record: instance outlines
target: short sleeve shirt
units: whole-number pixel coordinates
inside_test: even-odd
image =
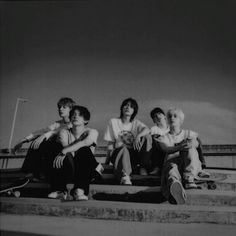
[[[127,124],[122,123],[122,120],[119,118],[112,118],[109,122],[104,135],[104,140],[110,142],[114,142],[116,147],[116,144],[124,142],[125,139],[129,146],[130,145],[131,145],[136,137],[142,130],[142,129],[147,127],[145,124],[138,120],[134,120],[131,122]]]
[[[159,142],[164,144],[169,147],[172,147],[176,145],[186,139],[186,138],[195,139],[199,136],[198,135],[196,132],[189,130],[182,130],[178,135],[174,135],[174,136],[169,133],[168,133],[165,135],[160,136],[157,140]],[[175,152],[177,153],[170,154],[169,156],[174,157],[179,155],[179,152]]]
[[[96,151],[95,150],[95,147],[97,143],[97,140],[98,134],[97,130],[89,128],[86,128],[86,129],[82,135],[78,138],[76,138],[73,134],[71,129],[63,129],[63,132],[60,132],[59,136],[58,137],[60,143],[65,143],[63,144],[68,145],[74,142],[75,141],[82,141],[89,136],[90,136],[91,140],[92,138],[93,143],[90,147],[92,152]],[[74,154],[73,152],[72,154]]]

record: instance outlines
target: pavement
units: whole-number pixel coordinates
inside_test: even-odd
[[[190,236],[188,235],[195,236],[203,235],[212,236],[235,236],[236,229],[236,225],[205,224],[193,224],[195,223],[187,224],[165,223],[139,222],[119,221],[76,218],[63,217],[27,215],[22,215],[0,214],[0,220],[1,236],[39,236],[54,235],[61,236],[59,235],[70,236],[76,235],[85,236],[107,236],[105,235],[114,236],[133,236],[131,235],[140,236],[145,236],[143,235],[152,236]]]

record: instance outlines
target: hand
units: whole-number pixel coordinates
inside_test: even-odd
[[[134,148],[135,149],[139,150],[141,147],[141,137],[138,135],[135,140],[133,144]]]
[[[61,153],[59,154],[58,154],[54,160],[53,164],[53,168],[59,169],[60,168],[63,166],[63,162],[66,156],[66,155]]]
[[[181,150],[186,150],[190,149],[197,146],[195,145],[199,143],[194,139],[186,139],[184,140],[180,143],[181,147]]]
[[[17,151],[21,148],[24,142],[22,141],[20,142],[14,146],[13,150],[12,151],[14,155],[15,155]]]
[[[33,149],[38,149],[40,145],[44,140],[45,139],[47,138],[43,135],[40,136],[32,142],[31,147]]]

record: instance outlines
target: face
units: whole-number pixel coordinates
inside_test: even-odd
[[[72,116],[71,117],[71,123],[74,125],[78,125],[76,126],[82,125],[86,124],[85,123],[84,117],[80,115],[80,111],[79,110],[75,110]]]
[[[123,105],[122,111],[123,115],[130,116],[134,113],[134,108],[132,107],[130,102],[128,102],[124,107]]]
[[[153,122],[158,125],[162,125],[162,126],[166,124],[166,116],[164,114],[160,113],[155,113],[153,118]]]
[[[173,111],[169,113],[168,116],[168,121],[171,127],[172,126],[178,126],[180,127],[182,123],[181,117],[179,115],[177,111]]]
[[[70,110],[71,110],[69,106],[65,105],[59,105],[58,108],[58,112],[60,117],[69,117],[69,114]]]

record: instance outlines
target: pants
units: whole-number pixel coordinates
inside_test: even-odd
[[[51,143],[55,142],[55,137],[54,137],[46,141],[47,140],[45,140],[41,143],[38,149],[34,149],[30,146],[25,158],[24,162],[21,169],[23,173],[31,173],[36,177],[37,177],[42,173],[44,173],[45,169],[45,160],[47,155],[47,151],[48,151],[51,145]]]
[[[160,147],[158,142],[153,139],[152,142],[152,146],[151,163],[151,168],[157,167],[161,170],[162,170],[164,162],[164,161],[166,154]]]
[[[139,150],[134,149],[132,148],[128,148],[124,146],[115,149],[112,154],[111,159],[114,169],[114,173],[117,178],[120,179],[124,174],[125,172],[128,176],[132,173],[132,169],[136,167],[138,165],[140,165],[140,167],[148,168],[150,166],[151,146],[151,137],[152,136],[148,135],[144,137],[143,137],[141,141],[141,146]]]
[[[181,173],[183,173],[184,165],[184,160],[179,157],[175,157],[165,162],[163,167],[161,181],[161,187],[162,193],[165,198],[169,200],[171,196],[170,191],[170,187],[172,183],[176,180],[182,182],[182,177]]]
[[[98,164],[90,148],[88,147],[84,147],[76,151],[74,157],[70,153],[66,155],[66,156],[63,162],[63,166],[62,167],[58,169],[52,168],[49,180],[52,190],[53,191],[59,190],[63,192],[66,188],[66,184],[71,183],[75,184],[75,188],[79,188],[84,190],[85,195],[88,195],[89,191],[89,185],[94,175],[95,169],[98,165]],[[53,161],[52,160],[51,166],[53,165]]]
[[[170,196],[170,187],[172,183],[176,180],[177,180],[181,182],[193,182],[195,178],[201,169],[201,163],[199,160],[198,153],[196,149],[197,148],[192,148],[187,151],[180,152],[179,156],[177,156],[171,157],[171,155],[167,156],[167,159],[164,164],[162,174],[161,182],[162,192],[164,196],[165,196],[168,200]]]

